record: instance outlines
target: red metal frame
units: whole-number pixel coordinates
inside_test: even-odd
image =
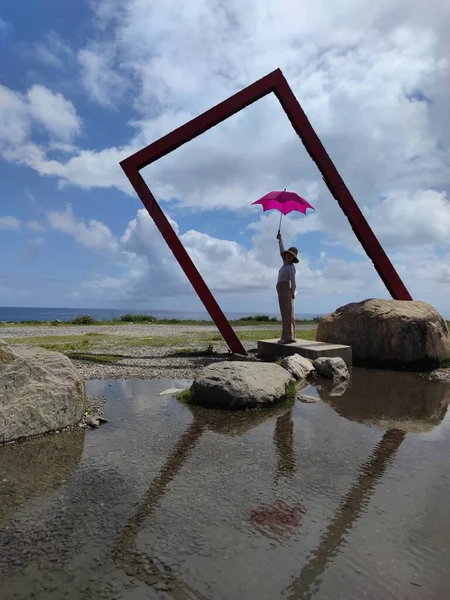
[[[398,300],[413,300],[366,220],[314,130],[280,69],[277,69],[229,98],[122,161],[121,166],[131,183],[179,263],[232,352],[246,354],[245,350],[215,299],[141,175],[140,170],[171,152],[267,95],[273,92],[278,99],[294,129],[301,139],[306,149],[319,169],[327,186],[347,217],[354,232],[392,297]]]

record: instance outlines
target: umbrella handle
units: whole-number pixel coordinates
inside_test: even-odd
[[[280,218],[279,226],[278,230],[278,234],[280,234],[281,229],[281,225],[283,214],[284,213],[281,213]]]

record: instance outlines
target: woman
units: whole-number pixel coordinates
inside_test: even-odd
[[[298,257],[298,251],[296,247],[291,247],[285,251],[280,231],[278,233],[277,238],[279,242],[280,253],[283,261],[283,265],[279,271],[277,286],[277,290],[282,321],[282,336],[278,343],[283,344],[295,343],[295,328],[294,305],[294,300],[296,296],[296,270],[294,264],[299,262]]]

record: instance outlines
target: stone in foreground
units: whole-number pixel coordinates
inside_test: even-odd
[[[350,345],[336,344],[332,344],[309,340],[298,339],[295,343],[282,345],[278,343],[278,339],[258,340],[258,355],[263,358],[270,358],[274,359],[291,355],[298,354],[304,357],[312,360],[324,356],[336,356],[341,357],[350,367],[352,364],[352,349]]]
[[[321,399],[317,397],[309,395],[300,395],[298,398],[299,401],[303,403],[313,404],[321,402]]]
[[[319,376],[328,379],[332,379],[336,381],[345,380],[349,379],[350,375],[347,367],[342,358],[336,357],[322,357],[314,361],[314,366]]]
[[[85,409],[85,397],[84,382],[68,357],[62,354],[41,349],[12,349],[0,340],[0,444],[22,438],[41,434],[75,424],[81,419]]]
[[[349,304],[339,308],[333,313],[326,316],[320,321],[317,331],[317,340],[331,344],[335,343],[348,344],[352,347],[355,364],[366,364],[370,366],[431,368],[443,360],[450,358],[450,341],[447,325],[444,319],[434,307],[424,302],[370,299],[362,302]]]
[[[281,367],[285,369],[296,379],[300,380],[304,379],[308,376],[315,371],[313,364],[310,360],[298,354],[294,354],[283,359],[281,363]]]
[[[209,408],[233,410],[238,409],[250,409],[271,406],[286,399],[286,386],[294,381],[290,374],[284,369],[276,364],[236,362],[223,362],[210,365],[203,369],[195,380],[191,388],[192,401],[196,404]]]

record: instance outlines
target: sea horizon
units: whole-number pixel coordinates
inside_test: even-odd
[[[0,307],[0,322],[7,323],[16,323],[24,321],[40,321],[44,322],[61,321],[69,321],[81,315],[89,315],[98,321],[102,321],[118,319],[124,314],[151,315],[159,319],[202,320],[208,321],[212,320],[207,311],[189,311],[161,309],[97,308],[41,307]],[[225,315],[231,320],[260,314],[264,314],[270,317],[279,317],[279,313],[272,313],[261,311],[246,312],[234,311],[224,311]],[[300,313],[295,316],[300,319],[311,319],[319,315],[311,313]]]

